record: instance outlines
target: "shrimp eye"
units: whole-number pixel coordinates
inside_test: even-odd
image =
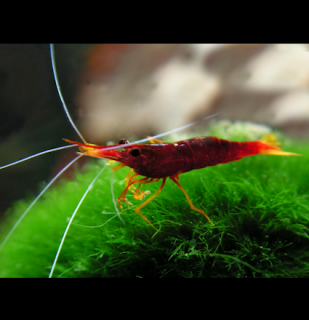
[[[130,153],[133,157],[138,157],[141,153],[140,149],[136,148],[135,148],[131,150]]]
[[[129,142],[127,139],[123,138],[121,138],[118,143],[119,144],[128,144]]]

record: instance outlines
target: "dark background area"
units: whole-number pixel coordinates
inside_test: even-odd
[[[61,139],[65,137],[75,138],[75,133],[69,124],[66,118],[56,89],[51,66],[50,49],[48,44],[0,44],[0,166],[10,163],[38,152],[57,147],[65,144]],[[29,195],[34,195],[42,188],[41,181],[48,182],[53,174],[57,165],[57,158],[67,158],[65,150],[42,156],[6,169],[0,170],[0,216],[10,206],[13,201]],[[61,81],[64,74],[74,78],[74,72],[64,72],[71,66],[62,60],[62,45],[56,47],[57,53],[57,62],[63,69],[59,68],[59,80],[66,85],[61,86],[65,97],[70,107],[70,91],[74,81],[70,80]]]

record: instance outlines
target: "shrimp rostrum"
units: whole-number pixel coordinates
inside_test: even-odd
[[[134,198],[141,200],[149,192],[145,191],[141,191],[141,186],[152,182],[156,182],[162,179],[162,183],[158,190],[139,206],[134,211],[150,225],[157,230],[140,211],[145,206],[155,198],[162,190],[168,177],[179,187],[184,194],[192,210],[202,213],[213,226],[214,224],[203,210],[195,207],[185,190],[179,182],[179,175],[192,170],[239,160],[243,157],[260,154],[269,155],[292,156],[298,156],[298,154],[283,151],[279,146],[280,145],[272,133],[257,141],[241,142],[229,141],[210,136],[193,138],[172,143],[163,143],[159,140],[149,137],[150,144],[146,145],[142,144],[130,144],[126,139],[121,139],[118,145],[110,146],[101,146],[89,144],[84,144],[67,140],[67,142],[80,146],[80,154],[95,157],[108,159],[112,162],[119,162],[119,164],[113,168],[114,172],[125,166],[132,168],[126,176],[126,187],[118,199],[119,206],[123,211],[121,200],[131,205],[126,198],[127,191],[133,192]],[[143,178],[136,178],[139,176],[143,176]]]

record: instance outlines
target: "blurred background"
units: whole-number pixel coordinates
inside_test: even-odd
[[[277,128],[298,139],[309,139],[309,44],[86,44],[55,45],[56,66],[63,95],[72,117],[87,141],[100,144],[133,136],[140,138],[164,132],[220,111],[215,120],[249,121],[268,125]],[[0,44],[0,166],[47,149],[65,145],[61,138],[80,140],[67,120],[57,93],[51,66],[49,44]],[[15,200],[30,195],[34,195],[69,161],[75,156],[75,148],[34,159],[0,171],[0,215]],[[207,121],[203,124],[207,129]]]

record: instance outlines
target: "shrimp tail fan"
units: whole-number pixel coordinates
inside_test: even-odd
[[[260,153],[263,154],[271,155],[286,156],[301,156],[301,154],[299,154],[288,152],[283,151],[280,147],[281,145],[274,134],[267,134],[266,136],[262,137],[259,141],[263,143]]]

